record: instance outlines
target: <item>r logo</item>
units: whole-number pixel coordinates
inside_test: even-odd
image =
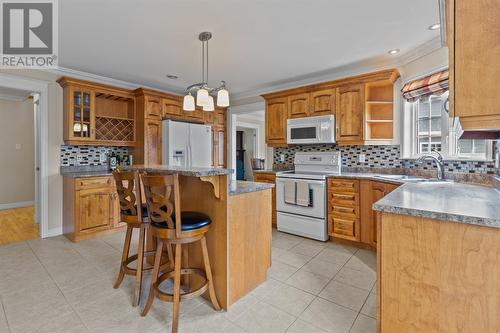
[[[22,54],[27,55],[31,54],[44,55],[49,55],[53,53],[53,4],[49,2],[3,2],[2,7],[3,54],[8,55],[18,55]]]

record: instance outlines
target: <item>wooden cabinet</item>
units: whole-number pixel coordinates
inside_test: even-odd
[[[352,241],[360,241],[360,223],[359,200],[359,180],[345,179],[329,179],[328,184],[328,232],[330,236],[345,239]]]
[[[364,84],[351,84],[353,85],[344,86],[337,88],[336,128],[336,139],[338,144],[362,144],[364,140]]]
[[[293,95],[288,97],[288,118],[298,118],[305,117],[309,116],[309,93],[305,93],[301,94]]]
[[[64,192],[63,201],[63,233],[73,241],[77,241],[94,237],[101,234],[120,228],[122,225],[119,220],[119,202],[115,187],[114,181],[112,176],[105,176],[101,177],[78,178],[68,177],[64,177],[63,182],[63,188]]]
[[[212,126],[213,154],[213,166],[222,168],[226,167],[226,154],[227,156],[226,145],[225,131],[224,127],[218,126]]]
[[[135,97],[129,90],[66,77],[62,77],[57,81],[63,89],[64,109],[63,115],[64,123],[63,138],[66,144],[87,145],[124,146],[134,146],[136,142],[136,110]]]
[[[331,237],[344,239],[368,246],[375,249],[377,245],[377,229],[380,219],[380,213],[374,211],[371,206],[400,185],[377,181],[348,179],[332,178],[328,180],[328,232]]]
[[[69,85],[64,92],[64,124],[64,141],[95,141],[95,94],[93,90],[75,85]]]
[[[145,97],[145,111],[144,116],[149,119],[152,119],[161,120],[162,116],[162,100],[160,97],[147,95]]]
[[[265,121],[266,129],[266,143],[270,146],[285,146],[287,141],[287,131],[288,101],[286,97],[279,98],[271,99],[266,101]]]
[[[144,164],[149,165],[154,165],[161,164],[162,157],[161,156],[161,148],[162,150],[161,139],[162,135],[161,128],[161,121],[159,120],[145,119],[144,136],[144,148],[145,146],[144,155]]]
[[[203,122],[204,116],[204,112],[201,107],[196,107],[194,111],[183,111],[183,119],[187,121],[199,122]]]
[[[335,115],[336,103],[335,104],[336,96],[336,89],[322,89],[324,90],[315,91],[311,92],[310,97],[311,104],[310,109],[310,116]]]
[[[369,245],[374,248],[376,248],[377,242],[377,228],[380,223],[381,213],[373,210],[372,205],[397,188],[399,185],[382,182],[363,180],[360,185],[361,207],[361,242]]]
[[[258,182],[275,184],[276,178],[276,174],[272,172],[267,173],[263,172],[254,172],[253,174],[255,183],[256,182]],[[275,228],[277,224],[276,198],[276,190],[274,186],[272,189],[272,224]]]
[[[287,119],[306,117],[330,115],[336,115],[336,142],[341,145],[384,144],[393,144],[393,98],[394,83],[399,76],[399,72],[393,69],[321,83],[263,95],[266,102],[266,143],[270,146],[286,146],[287,126]]]
[[[181,117],[183,113],[182,106],[182,101],[178,98],[163,98],[162,101],[162,112],[163,118],[175,117]]]
[[[478,130],[487,129],[500,130],[500,111],[498,99],[498,83],[500,79],[500,24],[498,24],[498,14],[500,10],[500,2],[496,0],[473,1],[457,0],[448,0],[448,21],[446,25],[448,29],[448,46],[450,50],[450,77],[449,81],[450,91],[450,114],[459,117],[463,130]]]

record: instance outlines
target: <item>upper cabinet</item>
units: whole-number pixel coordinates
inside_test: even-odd
[[[321,90],[315,91],[310,94],[310,100],[311,104],[310,109],[310,116],[319,116],[326,115],[335,114],[336,106],[336,89],[325,89]]]
[[[162,98],[162,113],[163,117],[181,117],[183,112],[182,107],[182,101],[178,98]]]
[[[336,136],[337,143],[346,144],[363,144],[364,140],[364,84],[351,84],[353,85],[343,86],[337,89]]]
[[[266,127],[266,143],[270,146],[282,146],[286,145],[287,139],[287,134],[288,100],[286,97],[280,98],[270,99],[266,101],[265,125]]]
[[[399,72],[393,69],[351,77],[263,95],[266,101],[266,143],[270,146],[287,146],[287,119],[306,117],[336,115],[336,139],[338,145],[387,144],[392,144],[394,129],[393,115],[394,83],[399,76]]]
[[[309,93],[302,93],[304,94],[299,94],[288,97],[288,118],[296,118],[305,117],[309,115]]]
[[[63,87],[64,109],[64,124],[63,137],[66,144],[95,145],[120,146],[132,146],[136,144],[135,132],[136,134],[135,96],[128,90],[71,78],[63,77],[57,81]]]
[[[496,0],[471,1],[461,0],[448,0],[447,30],[447,41],[450,52],[450,64],[449,68],[450,76],[450,115],[460,116],[460,122],[464,130],[480,130],[487,129],[500,130],[500,109],[498,99],[498,83],[500,79],[500,25],[498,21],[498,14],[500,10],[500,1]]]

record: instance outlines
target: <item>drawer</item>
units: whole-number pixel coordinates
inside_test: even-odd
[[[357,180],[343,179],[332,178],[328,180],[328,190],[337,193],[355,193],[359,192],[359,181]]]
[[[329,206],[337,206],[352,207],[359,206],[359,194],[357,193],[337,193],[329,190],[328,195],[328,200]]]
[[[114,182],[113,177],[109,176],[105,176],[101,177],[96,177],[80,178],[76,178],[75,180],[75,184],[76,190],[87,189],[99,188],[108,187],[114,187]]]
[[[265,173],[254,173],[254,181],[258,182],[275,183],[276,176],[275,174]]]
[[[344,235],[346,236],[355,237],[355,235],[356,221],[345,220],[337,218],[334,218],[333,225],[333,230],[334,234]]]

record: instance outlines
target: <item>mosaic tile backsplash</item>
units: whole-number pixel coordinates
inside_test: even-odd
[[[93,146],[84,146],[62,145],[60,152],[60,166],[102,166],[108,164],[107,158],[101,158],[101,156],[111,154],[112,151],[117,155],[128,155],[129,153],[127,147],[115,147]]]
[[[299,145],[290,147],[274,148],[274,163],[293,165],[293,159],[295,152],[311,152],[334,151],[340,151],[342,155],[342,167],[349,167],[393,168],[406,168],[428,170],[435,170],[434,162],[430,161],[420,164],[416,163],[415,160],[404,159],[400,159],[400,148],[398,145],[378,146],[339,146],[328,144],[322,144],[318,145]],[[445,170],[449,172],[466,173],[496,174],[500,174],[500,169],[495,169],[495,162],[477,161],[450,160],[445,162]],[[365,154],[365,162],[359,162],[358,158],[359,154]],[[285,160],[281,162],[280,157],[283,153]],[[497,149],[500,149],[498,142]]]

